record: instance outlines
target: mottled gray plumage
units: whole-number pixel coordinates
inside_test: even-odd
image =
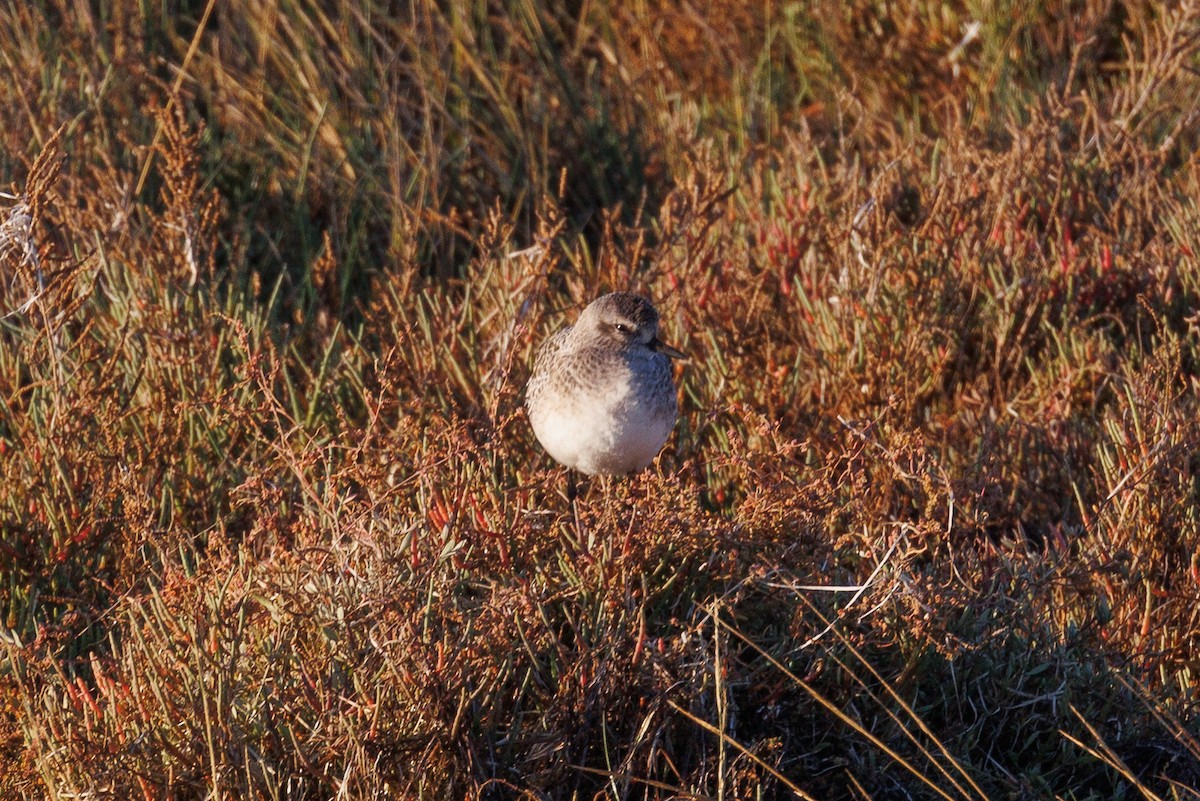
[[[684,355],[658,340],[658,314],[650,300],[627,291],[603,295],[587,307],[573,326],[567,326],[549,338],[539,351],[526,394],[526,408],[537,439],[558,462],[587,474],[622,474],[646,468],[665,443],[677,417],[677,398],[669,359]]]

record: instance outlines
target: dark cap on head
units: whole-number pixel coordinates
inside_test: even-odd
[[[618,316],[634,324],[639,328],[655,328],[659,320],[659,316],[652,302],[644,296],[635,293],[621,291],[607,294],[597,299],[593,304],[602,316]]]

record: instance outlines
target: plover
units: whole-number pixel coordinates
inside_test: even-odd
[[[670,361],[685,355],[658,339],[659,316],[653,304],[643,296],[628,292],[614,292],[598,298],[583,311],[576,323],[553,334],[540,348],[526,392],[526,409],[536,437],[553,458],[564,465],[590,475],[618,475],[646,468],[663,446],[676,422],[678,408]]]

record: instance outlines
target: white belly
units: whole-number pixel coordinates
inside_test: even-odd
[[[550,455],[560,463],[588,474],[622,474],[646,468],[664,445],[674,424],[675,410],[664,406],[631,402],[627,395],[602,398],[591,396],[578,396],[552,410],[542,410],[538,415],[531,415],[531,424],[538,439]]]

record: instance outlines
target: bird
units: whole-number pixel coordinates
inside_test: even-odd
[[[687,358],[680,351],[658,339],[659,315],[651,300],[636,293],[620,291],[602,295],[587,306],[576,321],[549,337],[539,350],[526,390],[526,411],[535,436],[546,451],[560,464],[590,476],[622,475],[645,469],[664,446],[677,420],[678,407],[671,360]]]

